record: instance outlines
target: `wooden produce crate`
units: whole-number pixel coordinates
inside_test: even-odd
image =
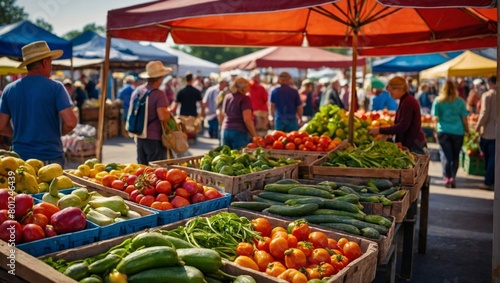
[[[411,204],[411,195],[410,191],[407,191],[402,200],[398,201],[393,201],[392,205],[388,206],[383,206],[382,203],[360,202],[364,207],[363,211],[367,214],[372,214],[381,215],[387,217],[393,216],[395,218],[395,222],[399,223],[403,221],[406,215]]]
[[[86,124],[86,122],[93,121],[97,121],[99,116],[99,107],[85,107],[83,108],[82,109],[82,124]]]
[[[104,186],[100,184],[90,181],[88,177],[79,177],[69,173],[69,170],[64,170],[63,173],[66,176],[70,178],[73,182],[81,185],[88,188],[90,190],[96,191],[102,195],[105,196],[111,196],[116,195],[121,197],[126,200],[129,200],[129,194],[123,191],[118,190]]]
[[[66,157],[69,162],[75,162],[84,163],[86,159],[95,158],[96,156],[96,151],[95,146],[94,148],[85,150],[77,151],[76,152],[72,151],[67,151],[66,153]]]
[[[345,177],[351,177],[366,182],[374,178],[381,179],[389,179],[394,185],[398,185],[405,189],[409,189],[411,197],[410,200],[412,202],[416,200],[428,174],[429,163],[430,159],[430,155],[416,155],[416,163],[413,169],[394,169],[372,168],[339,167],[327,166],[320,166],[328,157],[327,155],[317,160],[311,164],[310,169],[313,180],[320,182],[321,181],[336,181],[345,180]],[[340,146],[333,150],[334,151],[340,148]]]
[[[279,180],[286,178],[291,179],[298,179],[298,164],[294,164],[270,169],[238,176],[230,176],[199,169],[201,158],[204,157],[200,155],[176,159],[165,160],[150,162],[150,166],[173,168],[177,168],[186,171],[191,178],[200,183],[211,186],[223,187],[225,192],[234,195],[246,190],[260,190],[267,184],[274,183]]]
[[[120,130],[119,126],[119,122],[118,118],[114,118],[116,119],[108,119],[105,121],[104,132],[105,132],[104,136],[107,138],[113,138],[119,136]]]
[[[302,179],[310,178],[309,166],[315,161],[320,158],[326,155],[327,152],[303,151],[297,150],[287,150],[267,149],[263,149],[267,154],[268,156],[290,158],[295,159],[300,161],[298,165],[298,177]],[[249,148],[244,148],[242,152],[252,153],[257,149]]]

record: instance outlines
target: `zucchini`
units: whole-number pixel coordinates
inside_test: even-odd
[[[375,229],[369,227],[365,227],[360,230],[362,236],[375,239],[379,239],[380,237],[380,233]]]
[[[78,281],[87,277],[91,274],[89,274],[88,264],[84,262],[80,262],[82,263],[77,263],[70,266],[64,271],[64,275],[65,275],[73,279]]]
[[[89,273],[94,274],[99,274],[103,273],[107,270],[111,270],[116,267],[116,265],[120,262],[122,257],[113,253],[109,253],[105,258],[98,260],[94,262],[88,266]]]
[[[166,246],[171,247],[175,246],[169,241],[169,240],[164,237],[165,236],[158,232],[144,232],[135,236],[132,240],[131,246],[133,250],[135,250],[141,247]]]
[[[185,265],[193,266],[203,272],[204,274],[209,273],[216,272],[223,264],[220,254],[216,251],[211,249],[203,248],[189,248],[187,249],[177,249],[176,251],[179,257],[179,259],[185,263]]]
[[[377,180],[372,180],[368,182],[368,185],[371,185],[370,184],[376,188],[380,191],[386,190],[392,187],[393,187],[393,183],[390,181],[386,179],[375,179]]]
[[[307,215],[302,217],[307,221],[311,223],[319,224],[331,222],[334,223],[341,223],[350,224],[360,229],[368,227],[376,229],[380,233],[386,235],[389,230],[387,227],[375,224],[362,221],[348,217],[344,216],[330,215]]]
[[[337,183],[337,185],[340,189],[342,187],[346,187],[350,188],[355,191],[360,193],[367,192],[366,188],[364,186],[360,186],[352,184],[346,183]]]
[[[314,203],[306,203],[308,204],[288,205],[273,205],[267,209],[270,213],[279,215],[284,216],[300,216],[309,215],[311,214],[318,209],[318,205]]]
[[[154,247],[149,247],[137,250],[128,255],[120,261],[116,268],[117,272],[123,273],[129,276],[140,272],[149,269],[160,267],[171,267],[181,265],[180,260],[174,248],[165,246],[156,246]]]
[[[290,194],[303,195],[319,197],[327,199],[331,199],[333,198],[332,194],[326,191],[310,187],[296,187],[291,189],[287,192]]]
[[[402,200],[407,192],[407,190],[401,189],[391,194],[386,196],[388,200],[395,201]]]
[[[367,190],[367,192],[373,193],[377,194],[381,192],[380,191],[376,186],[371,186],[367,185],[369,186],[363,186],[363,188]]]
[[[400,189],[397,187],[392,187],[390,188],[382,191],[379,193],[387,197],[389,195],[398,191]]]
[[[387,218],[380,215],[366,215],[364,219],[367,222],[376,224],[384,226],[389,228],[392,226],[392,222],[388,219]]]
[[[393,202],[384,196],[382,195],[383,196],[379,196],[379,198],[380,202],[384,205],[382,206],[391,206]]]
[[[264,186],[264,190],[266,191],[282,193],[288,193],[289,190],[298,186],[300,186],[302,185],[297,183],[293,184],[278,184],[274,183],[272,184],[268,184]]]
[[[249,210],[256,211],[260,212],[266,208],[270,207],[272,204],[266,202],[246,201],[235,201],[230,204],[230,206]]]
[[[338,190],[345,192],[347,194],[358,194],[361,192],[356,191],[353,189],[349,187],[345,186],[340,186]]]
[[[352,193],[343,191],[339,189],[336,189],[335,191],[334,189],[332,194],[334,194],[336,196],[344,196],[349,194],[353,194],[357,195],[357,193],[356,192]]]
[[[376,195],[372,195],[370,196],[360,196],[359,199],[360,202],[367,202],[376,203],[380,203],[380,201],[379,197],[375,196]]]
[[[320,185],[326,185],[330,187],[330,188],[334,190],[338,188],[339,187],[337,183],[332,181],[324,181],[317,184]]]
[[[183,248],[195,248],[196,246],[180,238],[167,234],[163,234],[164,233],[163,231],[167,232],[168,234],[168,231],[162,230],[160,230],[162,234],[164,238],[170,242],[176,249]]]
[[[165,267],[155,268],[149,269],[128,277],[128,283],[162,283],[166,282],[179,283],[203,283],[205,282],[203,273],[195,267],[189,266],[177,266],[173,267]]]
[[[335,200],[325,200],[324,203],[324,208],[334,209],[339,210],[341,210],[354,213],[360,213],[364,215],[364,213],[354,204],[348,202]]]
[[[354,219],[363,220],[365,216],[363,214],[359,213],[354,213],[341,210],[327,209],[318,209],[312,214],[317,215],[330,215],[345,216],[350,217]]]
[[[361,234],[360,230],[356,227],[352,225],[343,223],[321,223],[321,227],[322,226],[329,228],[333,228],[332,229],[344,231],[349,233],[359,235]]]
[[[291,179],[283,179],[281,180],[280,180],[274,183],[275,184],[300,184],[297,180]]]
[[[333,199],[335,200],[347,202],[355,204],[359,203],[359,195],[355,194],[347,194],[347,195],[336,197]]]
[[[314,203],[318,204],[319,208],[323,207],[323,203],[324,205],[323,199],[314,197],[306,197],[297,199],[292,199],[285,201],[286,206],[287,205],[302,204],[310,203]]]
[[[288,200],[291,199],[297,199],[306,197],[303,195],[288,194],[272,192],[265,191],[261,191],[258,196],[263,198],[281,202],[283,203]]]
[[[252,197],[253,201],[260,202],[264,202],[272,204],[283,204],[283,202],[271,200],[269,199],[263,198],[257,195],[253,195]]]
[[[79,283],[103,283],[103,280],[99,277],[95,277],[99,275],[93,274],[92,276],[88,277],[85,278],[80,280]]]

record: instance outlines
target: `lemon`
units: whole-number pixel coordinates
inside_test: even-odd
[[[101,163],[96,163],[93,168],[94,169],[95,169],[99,172],[101,172],[105,170],[105,165]]]
[[[87,165],[83,164],[84,165],[79,165],[77,169],[79,169],[74,171],[79,171],[81,172],[83,176],[89,176],[91,168]]]
[[[65,176],[60,176],[56,178],[58,179],[57,186],[58,190],[66,189],[70,188],[73,188],[74,186],[73,182],[69,177]],[[74,170],[76,171],[75,173],[79,171],[80,170]]]

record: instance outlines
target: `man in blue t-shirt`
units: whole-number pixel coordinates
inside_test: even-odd
[[[63,54],[63,50],[55,50],[51,51],[45,41],[40,41],[25,45],[22,49],[23,61],[18,68],[26,66],[28,72],[27,76],[11,83],[6,87],[0,99],[0,134],[13,137],[13,149],[25,160],[32,158],[41,160],[45,163],[58,163],[63,167],[65,162],[61,136],[70,132],[77,125],[77,118],[72,109],[73,103],[70,96],[61,82],[49,79],[52,71],[51,61],[58,58]]]
[[[386,90],[379,89],[375,89],[373,90],[374,96],[371,101],[371,105],[370,110],[373,111],[383,110],[386,109],[390,111],[396,111],[398,107],[396,100],[394,100]]]
[[[290,86],[291,82],[291,75],[286,72],[281,72],[278,78],[279,87],[275,88],[271,93],[270,102],[270,114],[271,112],[270,121],[274,120],[274,129],[279,130],[286,132],[294,131],[299,129],[299,120],[301,124],[302,122],[303,108],[298,91]]]

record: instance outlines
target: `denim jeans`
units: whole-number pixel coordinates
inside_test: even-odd
[[[217,117],[214,118],[208,121],[208,130],[210,138],[218,139],[219,137],[219,123]]]
[[[485,175],[484,184],[488,185],[490,186],[494,184],[495,159],[495,140],[493,139],[488,139],[480,138],[479,144],[480,148],[483,153],[485,161]]]
[[[280,119],[275,119],[275,130],[279,130],[284,132],[287,133],[293,131],[295,131],[299,129],[299,127],[297,119],[290,120]]]
[[[443,177],[450,178],[455,178],[459,167],[459,157],[460,151],[463,144],[464,135],[458,135],[443,133],[438,133],[438,141],[443,152],[446,157],[444,161],[442,160],[441,162],[444,162],[444,170],[445,176]]]
[[[66,161],[64,156],[63,156],[49,160],[45,160],[43,161],[45,165],[51,164],[53,163],[57,163],[61,165],[63,169],[64,168],[65,168]]]
[[[227,145],[232,149],[240,149],[244,147],[250,142],[250,138],[247,132],[242,132],[237,130],[225,129],[226,130],[222,130],[222,145]]]

